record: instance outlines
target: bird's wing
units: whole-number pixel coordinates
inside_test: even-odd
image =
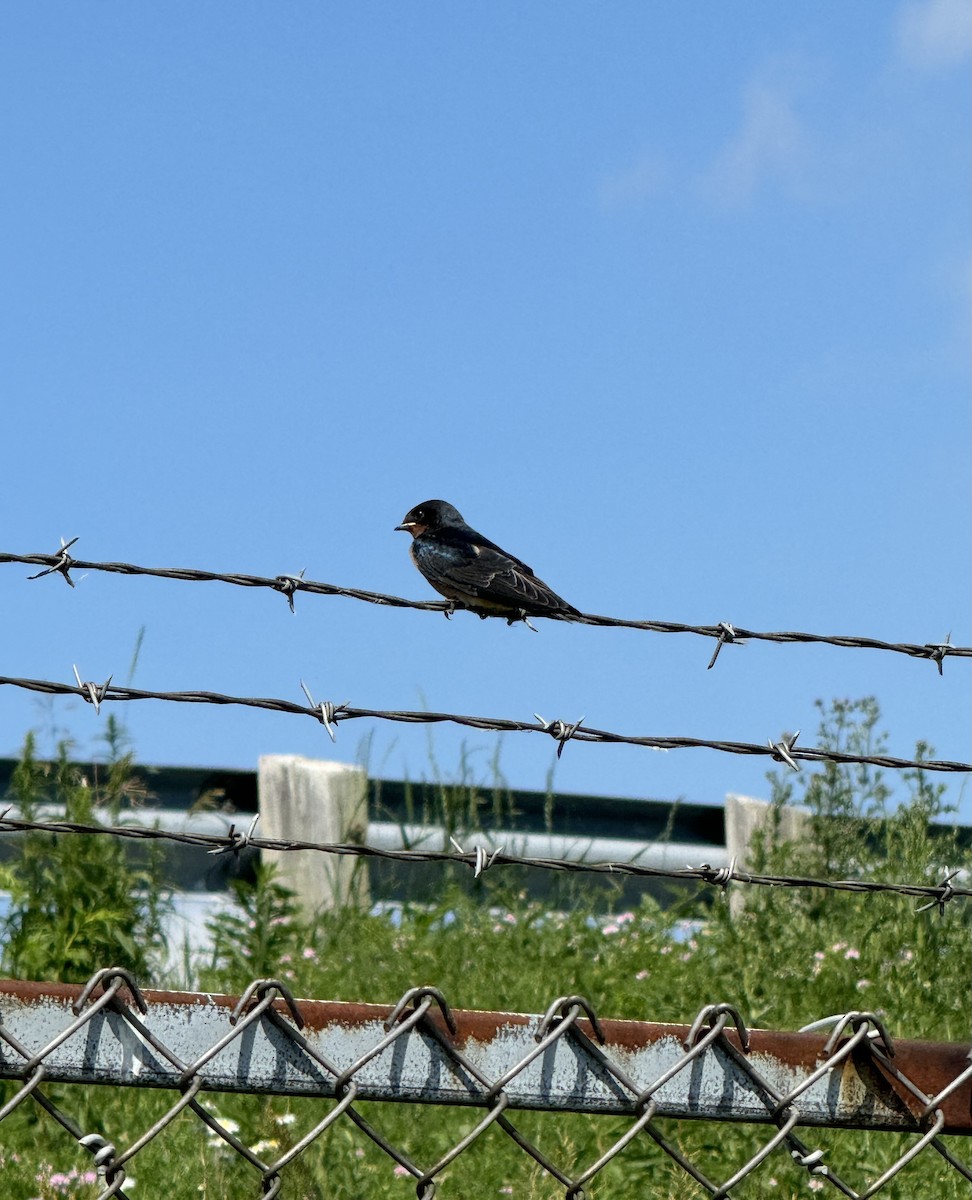
[[[535,576],[531,568],[486,539],[477,536],[469,540],[466,544],[471,554],[456,558],[450,564],[449,572],[456,584],[471,594],[484,600],[532,610],[575,611],[543,582]]]
[[[467,527],[460,529],[449,529],[443,539],[457,549],[468,548],[479,558],[495,555],[490,561],[498,564],[500,560],[507,566],[511,565],[526,576],[533,576],[533,569],[519,559],[475,530]]]

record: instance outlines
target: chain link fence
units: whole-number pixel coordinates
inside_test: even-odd
[[[350,1122],[392,1162],[397,1175],[412,1177],[419,1200],[431,1200],[449,1167],[451,1185],[462,1181],[462,1159],[493,1126],[522,1151],[525,1165],[550,1177],[568,1200],[581,1200],[592,1181],[639,1139],[646,1139],[691,1181],[690,1194],[733,1197],[765,1162],[783,1156],[803,1170],[808,1187],[862,1200],[886,1190],[919,1157],[936,1159],[943,1177],[972,1184],[972,1168],[956,1149],[972,1131],[972,1064],[968,1045],[894,1041],[879,1016],[861,1011],[826,1018],[798,1032],[751,1030],[730,1004],[705,1004],[690,1027],[601,1019],[582,996],[558,997],[542,1015],[453,1010],[437,988],[414,987],[393,1006],[296,1000],[281,981],[256,979],[240,997],[141,990],[127,971],[108,967],[83,986],[0,981],[0,1078],[16,1081],[0,1111],[0,1123],[33,1104],[91,1154],[100,1182],[99,1200],[124,1196],[132,1162],[184,1113],[193,1114],[219,1143],[252,1167],[252,1196],[286,1194],[288,1170]],[[248,1145],[202,1101],[206,1091],[327,1100],[326,1114],[274,1158],[264,1145]],[[67,1111],[72,1091],[66,1083],[171,1090],[178,1098],[124,1146],[87,1127]],[[435,1161],[420,1163],[359,1109],[375,1100],[423,1107],[422,1123],[435,1122],[443,1104],[476,1111],[464,1131]],[[624,1130],[590,1162],[565,1162],[543,1149],[513,1121],[518,1109],[623,1119]],[[701,1168],[667,1130],[671,1118],[749,1124],[762,1130],[755,1150],[734,1162],[721,1155],[719,1176]],[[860,1183],[861,1162],[831,1165],[813,1135],[824,1128],[905,1134],[906,1148],[874,1177]]]

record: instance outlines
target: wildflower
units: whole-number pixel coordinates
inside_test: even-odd
[[[296,1120],[296,1114],[288,1111],[280,1114],[274,1118],[275,1122],[278,1126],[288,1126],[294,1124]]]
[[[214,1129],[208,1129],[207,1144],[210,1149],[215,1149],[227,1153],[230,1147],[225,1137]],[[232,1136],[239,1132],[240,1127],[238,1122],[230,1118],[224,1118],[216,1114],[212,1114],[214,1118],[220,1125],[223,1131]],[[126,1188],[128,1183],[126,1178]]]
[[[408,1176],[410,1173],[407,1168],[399,1164],[394,1167],[394,1175],[399,1177]]]
[[[857,980],[856,986],[857,990],[865,990],[871,986],[871,980],[864,978]]]
[[[849,947],[845,952],[844,957],[847,959],[858,959],[860,956],[860,951],[853,947]]]
[[[302,957],[306,960],[316,960],[318,956],[316,950],[312,947],[305,947],[302,953]]]
[[[602,928],[602,933],[605,935],[611,935],[620,932],[620,926],[616,923],[610,923],[612,924],[606,925]]]
[[[648,977],[649,972],[645,969],[636,972],[635,979],[639,981],[643,980]]]

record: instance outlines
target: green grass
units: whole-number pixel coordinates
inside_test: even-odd
[[[687,1024],[709,1002],[731,1002],[750,1025],[788,1030],[846,1010],[876,1011],[893,1037],[962,1042],[969,1038],[972,923],[966,900],[920,913],[913,898],[795,889],[747,888],[744,910],[731,919],[727,900],[706,890],[666,911],[647,901],[635,912],[603,916],[612,892],[605,881],[571,879],[554,904],[529,899],[523,872],[489,871],[472,891],[444,869],[439,903],[403,906],[398,922],[350,908],[304,920],[270,874],[239,894],[247,915],[218,921],[215,960],[192,982],[201,990],[238,992],[255,976],[277,975],[300,997],[392,1004],[418,983],[438,986],[453,1007],[543,1012],[557,996],[581,993],[601,1016]],[[755,845],[753,867],[777,874],[880,879],[935,884],[947,868],[969,865],[969,851],[942,821],[941,794],[920,771],[904,778],[909,793],[895,804],[880,772],[826,767],[808,777],[799,796],[781,776],[772,780],[775,800],[808,804],[811,820],[799,844],[780,844],[770,829]],[[130,1164],[133,1200],[259,1197],[259,1174],[185,1111]],[[416,1193],[411,1178],[344,1116],[284,1170],[284,1196],[294,1200],[406,1199]],[[100,1187],[82,1180],[92,1158],[30,1098],[0,1124],[2,1195],[13,1200],[95,1197]],[[521,1200],[562,1197],[564,1188],[494,1125],[437,1178],[439,1195],[452,1200],[511,1196]],[[200,1099],[267,1162],[282,1155],[331,1110],[334,1101],[205,1094]],[[135,1089],[51,1086],[44,1091],[87,1132],[100,1133],[123,1152],[176,1101],[174,1093]],[[423,1169],[433,1165],[483,1117],[483,1110],[370,1102],[355,1106],[390,1142]],[[516,1112],[509,1117],[565,1174],[576,1178],[631,1127],[626,1118]],[[589,1198],[686,1200],[706,1194],[644,1134],[586,1185]],[[692,1162],[720,1184],[771,1138],[773,1126],[663,1120],[655,1127]],[[915,1140],[907,1135],[797,1128],[798,1135],[859,1192],[883,1173]],[[928,1148],[879,1194],[888,1200],[948,1200],[969,1195],[969,1182]],[[817,1194],[810,1176],[778,1150],[731,1193],[739,1200],[792,1200]],[[841,701],[823,715],[823,744],[882,746],[875,732],[876,705]],[[78,840],[62,839],[63,871],[80,871]],[[26,936],[18,948],[29,963],[43,947]],[[952,1153],[970,1163],[972,1146],[950,1137]],[[678,918],[692,918],[694,937],[674,936]],[[0,1104],[17,1089],[0,1086]]]
[[[456,890],[437,910],[405,907],[400,925],[351,910],[321,916],[311,927],[285,915],[277,928],[278,971],[298,996],[393,1003],[413,984],[435,983],[454,1007],[543,1011],[558,994],[583,993],[602,1016],[688,1023],[706,1002],[728,1000],[753,1024],[788,1029],[832,1013],[862,1008],[880,1011],[893,1035],[956,1041],[968,1036],[969,927],[958,912],[914,914],[914,902],[900,897],[839,896],[814,915],[812,928],[800,925],[801,895],[772,891],[734,922],[722,904],[692,941],[672,940],[670,915],[651,907],[609,922],[594,921],[584,909],[552,915],[516,896],[478,901]],[[192,1114],[186,1112],[134,1159],[135,1197],[164,1196],[172,1200],[259,1195],[257,1172],[206,1131]],[[345,1117],[284,1171],[286,1197],[408,1197],[414,1184]],[[42,1185],[36,1180],[41,1162],[56,1163],[58,1172],[84,1171],[91,1160],[30,1100],[2,1124],[5,1195],[15,1198],[97,1195],[96,1187]],[[564,1190],[495,1127],[442,1174],[439,1193],[445,1197],[556,1197]],[[206,1107],[237,1124],[240,1138],[268,1159],[279,1156],[326,1113],[333,1102],[207,1095]],[[48,1091],[86,1131],[99,1131],[121,1150],[135,1140],[176,1098],[168,1093],[58,1087]],[[397,1147],[423,1168],[435,1163],[482,1115],[481,1111],[366,1103],[358,1108]],[[620,1119],[516,1112],[511,1119],[567,1174],[579,1173],[623,1134],[629,1123]],[[724,1180],[769,1138],[771,1128],[668,1120],[658,1126],[710,1179]],[[588,1185],[589,1196],[620,1197],[705,1195],[644,1136]],[[898,1135],[802,1130],[808,1145],[831,1147],[826,1160],[860,1190],[911,1143]],[[967,1197],[969,1184],[928,1150],[884,1194],[901,1197]],[[779,1151],[733,1194],[755,1198],[811,1195],[806,1174]],[[249,979],[237,962],[201,980],[205,988],[239,987]]]

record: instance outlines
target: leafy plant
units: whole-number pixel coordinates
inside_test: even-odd
[[[11,908],[3,923],[3,968],[24,979],[47,979],[82,982],[102,966],[124,966],[143,978],[150,975],[163,944],[163,919],[169,903],[161,878],[161,850],[150,849],[144,866],[133,865],[119,840],[99,836],[27,832],[21,835],[18,857],[0,868],[0,885],[11,893]],[[132,772],[131,754],[121,751],[122,730],[109,722],[106,742],[108,753],[104,767],[89,771],[70,761],[71,742],[62,739],[54,761],[38,760],[34,735],[28,734],[7,795],[27,820],[53,816],[78,824],[98,824],[98,810],[107,811],[110,823],[117,823],[123,811],[139,803],[145,794]]]
[[[300,910],[293,892],[277,881],[275,867],[262,864],[257,867],[255,881],[239,878],[232,881],[232,889],[241,912],[224,912],[206,924],[213,938],[211,969],[215,985],[227,989],[240,988],[255,978],[293,975],[288,966],[307,943],[308,930],[298,919]]]

